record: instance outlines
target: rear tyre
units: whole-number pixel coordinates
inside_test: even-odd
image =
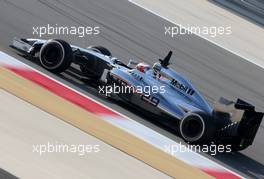
[[[97,52],[107,56],[112,56],[111,52],[106,48],[102,46],[92,46],[89,48]]]
[[[51,39],[53,40],[49,40],[41,47],[40,52],[40,64],[46,69],[52,72],[56,73],[60,73],[66,70],[71,64],[73,57],[73,55],[71,47],[66,41],[58,39]]]
[[[182,137],[186,142],[193,144],[199,144],[210,143],[216,131],[216,127],[213,123],[213,119],[209,118],[208,116],[203,114],[191,113],[182,119],[180,123],[179,130]]]

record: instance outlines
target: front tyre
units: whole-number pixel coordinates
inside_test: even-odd
[[[58,39],[51,39],[53,40],[49,40],[41,47],[40,52],[40,64],[46,69],[52,72],[56,73],[60,73],[66,70],[71,64],[73,57],[73,55],[71,47],[66,41]]]

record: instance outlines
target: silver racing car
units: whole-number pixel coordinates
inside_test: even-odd
[[[252,144],[263,117],[263,113],[255,111],[255,107],[240,99],[235,102],[222,98],[216,103],[212,107],[191,83],[178,73],[169,67],[170,59],[173,53],[170,51],[167,56],[151,66],[147,64],[131,61],[127,64],[112,56],[110,51],[104,47],[100,46],[91,46],[87,48],[83,48],[70,44],[63,40],[57,39],[44,40],[38,39],[14,39],[11,47],[15,49],[26,58],[39,61],[41,66],[50,71],[56,73],[60,73],[68,69],[72,63],[78,65],[82,75],[98,82],[98,89],[110,98],[117,99],[132,105],[146,114],[156,119],[174,130],[187,142],[193,144],[212,144],[231,145],[231,148],[236,151],[245,149]]]

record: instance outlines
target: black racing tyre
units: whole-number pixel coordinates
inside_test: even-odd
[[[41,47],[40,52],[40,64],[46,69],[52,72],[56,73],[60,73],[64,71],[70,66],[73,59],[73,54],[71,46],[65,41],[64,40],[56,39],[51,39],[53,40],[49,40]]]
[[[89,48],[104,55],[108,56],[112,56],[111,52],[106,48],[102,46],[92,46]]]
[[[210,143],[212,140],[216,131],[216,127],[214,123],[213,119],[204,114],[192,113],[186,116],[180,121],[179,130],[181,137],[187,142],[191,144],[201,144]]]

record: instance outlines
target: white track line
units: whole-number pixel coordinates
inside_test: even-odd
[[[237,56],[242,58],[242,59],[247,61],[253,64],[262,68],[264,68],[264,65],[255,61],[256,60],[250,59],[240,54],[239,53],[232,50],[228,49],[220,44],[208,38],[201,35],[202,34],[192,33],[193,34],[194,34],[199,37],[206,40],[215,45],[218,47],[219,47]],[[146,7],[139,4],[140,3],[135,2],[132,0],[128,0],[128,2],[129,2],[147,11],[148,11],[153,14],[169,22],[178,26],[180,26],[182,27],[189,32],[190,32],[188,28],[185,27],[181,24],[176,23],[178,22],[173,22],[173,21],[155,12]]]

